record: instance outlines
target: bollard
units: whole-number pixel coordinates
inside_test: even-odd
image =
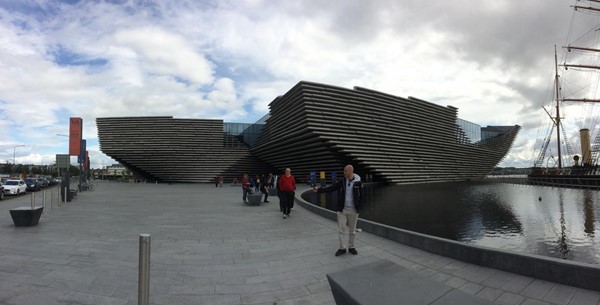
[[[64,193],[63,191],[64,195],[63,200],[63,204],[66,204],[67,200],[67,197],[69,189],[68,188],[64,188]]]
[[[42,206],[45,214],[47,212],[46,205],[46,190],[43,191],[43,195]]]
[[[150,272],[150,234],[140,234],[139,241],[139,268],[138,291],[138,305],[149,305],[149,294]]]
[[[31,194],[31,208],[33,211],[35,204],[35,194],[33,191]]]
[[[54,197],[54,188],[52,188],[51,191],[51,210],[53,209]]]

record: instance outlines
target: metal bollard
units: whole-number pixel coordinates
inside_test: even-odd
[[[51,191],[51,210],[53,209],[54,197],[54,188],[52,188]]]
[[[43,206],[44,213],[47,213],[46,206],[46,190],[44,190],[43,193],[42,208]]]
[[[139,241],[139,268],[138,291],[138,305],[149,305],[149,294],[150,272],[150,243],[151,241],[150,234],[140,234]]]
[[[31,194],[31,209],[34,209],[35,203],[35,194],[33,191]]]

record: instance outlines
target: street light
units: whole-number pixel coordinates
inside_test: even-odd
[[[23,147],[27,145],[22,144],[20,145],[14,145],[13,150],[13,175],[15,174],[16,160],[16,148],[19,147]]]

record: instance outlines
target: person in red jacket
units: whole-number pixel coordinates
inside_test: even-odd
[[[250,182],[247,174],[244,174],[243,177],[241,185],[242,185],[243,193],[243,203],[246,204],[248,203],[246,199],[248,193],[251,193],[250,184]]]
[[[286,168],[285,173],[279,180],[279,191],[281,194],[281,199],[283,203],[283,218],[285,219],[290,216],[290,210],[292,206],[294,200],[296,187],[296,182],[294,177],[291,173],[291,168]]]

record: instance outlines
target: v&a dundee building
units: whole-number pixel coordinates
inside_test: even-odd
[[[404,98],[360,87],[349,89],[323,84],[302,81],[270,103],[270,112],[254,124],[226,123],[221,120],[203,119],[179,119],[168,116],[150,117],[112,117],[96,119],[101,151],[121,163],[140,177],[153,181],[194,182],[213,182],[215,176],[224,176],[226,184],[245,173],[250,175],[280,173],[288,166],[297,178],[302,180],[312,171],[325,171],[329,180],[333,171],[341,178],[343,165],[353,164],[357,173],[374,181],[393,183],[423,183],[470,180],[484,177],[506,156],[521,126],[494,126],[482,127],[457,117],[458,108],[450,106],[442,106],[412,97]]]

